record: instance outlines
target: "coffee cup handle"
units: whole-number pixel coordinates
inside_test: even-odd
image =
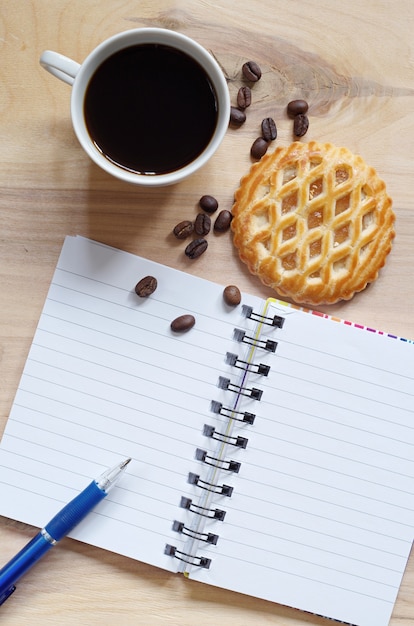
[[[40,57],[40,62],[41,66],[53,75],[67,84],[72,85],[81,65],[66,56],[50,50],[45,50]]]

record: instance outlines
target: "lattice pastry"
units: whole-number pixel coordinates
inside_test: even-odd
[[[359,156],[342,147],[313,142],[306,143],[296,142],[287,147],[280,147],[253,165],[249,173],[243,177],[235,196],[232,221],[233,239],[242,261],[246,263],[251,273],[256,274],[264,284],[273,288],[282,296],[303,304],[317,305],[349,299],[377,278],[379,269],[384,265],[395,235],[392,202],[386,192],[385,184],[377,175],[376,171]]]

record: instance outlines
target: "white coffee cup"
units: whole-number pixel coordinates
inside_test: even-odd
[[[230,111],[230,99],[226,80],[220,67],[211,54],[199,44],[185,35],[170,30],[158,28],[143,28],[122,32],[108,39],[96,47],[81,64],[56,52],[47,50],[40,56],[40,64],[53,75],[72,86],[71,99],[71,115],[73,127],[80,144],[91,159],[105,171],[124,181],[148,187],[157,187],[176,183],[194,173],[210,159],[221,143],[228,127]],[[135,51],[138,45],[141,50],[161,49],[166,53],[171,51],[180,57],[184,57],[206,76],[215,98],[216,108],[214,124],[211,125],[211,134],[206,139],[199,152],[189,157],[189,161],[165,170],[155,168],[142,174],[141,168],[122,163],[122,159],[114,159],[100,147],[90,133],[85,114],[85,99],[91,80],[110,58],[127,49]],[[168,96],[165,103],[165,115],[171,125],[176,123],[174,115],[169,111]],[[139,155],[141,142],[138,138],[135,153]],[[197,128],[193,128],[193,135],[198,136]],[[160,154],[166,150],[160,145]],[[200,124],[205,119],[201,114]],[[181,147],[182,142],[178,141],[176,145]],[[89,123],[93,116],[89,113]],[[142,84],[140,88],[145,89],[146,85]],[[175,150],[169,150],[172,156]],[[118,138],[118,132],[113,135]],[[130,135],[124,132],[125,137]],[[146,133],[141,133],[140,138]]]

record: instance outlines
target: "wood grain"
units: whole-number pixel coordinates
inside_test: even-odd
[[[217,197],[221,208],[230,209],[238,181],[251,165],[249,152],[264,117],[274,117],[278,128],[277,144],[285,145],[292,140],[292,124],[286,114],[287,101],[299,97],[309,100],[310,127],[306,138],[337,143],[361,154],[385,180],[397,215],[397,235],[393,250],[377,281],[349,302],[322,309],[330,313],[413,339],[414,199],[412,194],[414,129],[414,39],[412,35],[413,5],[410,0],[397,0],[391,3],[375,0],[308,0],[302,3],[283,0],[240,0],[236,3],[194,0],[158,0],[135,2],[124,0],[21,0],[14,3],[0,0],[0,283],[0,432],[4,427],[65,234],[80,234],[218,282],[235,283],[243,290],[263,296],[272,295],[241,265],[228,234],[209,236],[209,250],[194,263],[185,258],[182,245],[170,233],[176,222],[196,216],[198,198],[207,192]],[[146,26],[168,27],[194,37],[216,57],[226,75],[233,103],[242,80],[241,67],[244,61],[253,59],[262,67],[263,78],[255,85],[246,123],[240,129],[229,129],[221,148],[203,170],[175,187],[146,191],[117,182],[90,163],[74,136],[70,120],[70,88],[40,69],[38,58],[44,49],[56,50],[80,62],[99,42],[120,31]],[[12,626],[63,624],[206,625],[216,623],[231,625],[323,626],[322,618],[186,580],[149,566],[66,539],[21,582],[16,593],[1,609],[2,623]],[[408,626],[414,623],[414,560],[410,559],[390,626]],[[6,561],[30,538],[35,530],[8,519],[0,518],[0,562]]]

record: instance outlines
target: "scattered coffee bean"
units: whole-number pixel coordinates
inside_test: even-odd
[[[293,131],[295,136],[297,137],[301,137],[305,135],[308,129],[309,125],[309,120],[306,114],[299,114],[295,116],[294,121],[294,127]]]
[[[308,104],[305,100],[301,99],[297,99],[297,100],[290,101],[287,106],[287,110],[288,114],[292,117],[294,117],[299,114],[303,114],[307,113],[308,109]]]
[[[259,66],[256,62],[252,61],[247,61],[249,62],[244,63],[242,67],[242,72],[245,78],[251,82],[256,82],[260,79],[262,74],[261,70]]]
[[[230,112],[230,123],[237,126],[241,126],[246,120],[246,114],[241,110],[235,107],[231,107]]]
[[[211,226],[211,220],[210,216],[205,213],[199,213],[195,219],[194,228],[196,234],[200,236],[205,236],[210,232]]]
[[[228,230],[233,217],[230,211],[226,210],[222,210],[218,215],[215,221],[214,226],[214,231],[219,232],[224,232]]]
[[[140,297],[147,297],[152,294],[156,290],[157,286],[157,279],[150,275],[143,278],[136,284],[135,289],[135,293]]]
[[[213,196],[209,195],[204,195],[200,198],[199,203],[200,207],[206,212],[210,214],[215,212],[218,208],[218,201]]]
[[[237,306],[241,301],[241,293],[238,287],[234,285],[229,285],[224,289],[223,294],[224,301],[231,306]]]
[[[277,138],[277,128],[274,120],[270,117],[263,119],[261,124],[262,134],[263,138],[268,142]]]
[[[185,249],[185,255],[191,259],[195,259],[199,257],[204,253],[208,246],[208,241],[203,238],[198,238],[189,243]]]
[[[171,329],[175,332],[184,332],[190,330],[195,324],[195,319],[193,315],[189,314],[185,314],[178,317],[172,321],[170,325]]]
[[[258,137],[253,143],[251,147],[250,153],[252,157],[253,158],[258,160],[262,158],[267,151],[269,144],[268,140],[267,142],[263,137]]]
[[[184,239],[188,237],[193,231],[194,227],[192,222],[188,220],[184,220],[175,226],[173,230],[173,233],[177,239]]]
[[[239,90],[237,96],[237,104],[239,108],[243,110],[250,106],[251,104],[251,89],[247,86],[242,86]]]

